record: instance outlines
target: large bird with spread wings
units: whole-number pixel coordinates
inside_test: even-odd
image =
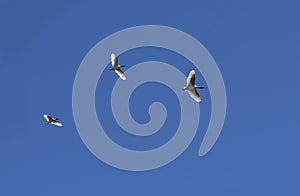
[[[53,118],[49,115],[47,114],[43,114],[43,116],[46,120],[48,125],[49,124],[52,124],[57,126],[62,127],[62,123],[60,122],[58,118]]]
[[[187,82],[185,87],[181,90],[187,91],[192,98],[197,102],[201,102],[201,99],[199,94],[196,89],[197,88],[203,89],[206,87],[200,86],[195,85],[195,70],[191,70],[187,79]]]
[[[126,67],[124,65],[120,65],[118,64],[118,60],[117,56],[113,53],[111,53],[111,58],[112,68],[110,68],[110,71],[115,71],[119,77],[123,80],[126,80],[126,77],[124,73],[121,69],[122,67]]]

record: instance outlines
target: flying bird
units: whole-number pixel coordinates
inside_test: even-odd
[[[206,87],[200,86],[195,85],[195,70],[191,70],[187,79],[187,82],[185,87],[181,90],[188,91],[189,95],[197,102],[201,102],[201,100],[200,96],[197,91],[196,88],[204,89]]]
[[[111,53],[111,58],[112,68],[110,68],[110,71],[115,71],[119,77],[123,80],[126,80],[126,77],[124,73],[121,69],[122,67],[126,67],[124,65],[120,65],[118,64],[118,60],[117,56],[113,53]]]
[[[48,125],[49,124],[52,124],[57,126],[62,127],[62,123],[60,122],[58,118],[53,118],[49,115],[47,114],[43,114],[43,116],[46,120]]]

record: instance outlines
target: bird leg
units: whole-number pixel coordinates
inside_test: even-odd
[[[202,86],[195,86],[195,88],[204,89],[206,89],[206,87]]]

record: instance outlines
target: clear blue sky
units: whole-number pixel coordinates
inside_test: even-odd
[[[0,132],[0,195],[74,195],[204,195],[209,196],[298,195],[300,191],[299,180],[300,166],[299,85],[299,54],[300,48],[299,1],[240,1],[236,0],[220,1],[184,1],[180,3],[172,1],[63,1],[59,0],[47,1],[26,1],[0,0],[0,73],[1,101],[0,118],[2,122]],[[75,74],[83,58],[94,45],[110,34],[128,27],[147,24],[153,24],[170,26],[186,32],[198,39],[210,52],[216,61],[222,73],[227,90],[228,106],[226,119],[223,130],[214,148],[204,157],[196,156],[209,119],[209,91],[202,92],[202,99],[207,100],[201,103],[201,120],[197,135],[187,150],[172,163],[162,168],[145,172],[128,172],[111,167],[98,160],[85,146],[77,133],[72,114],[72,90]],[[119,143],[132,149],[147,149],[159,146],[172,135],[166,131],[160,137],[156,136],[144,141],[122,133],[107,133]],[[147,60],[160,60],[167,55],[171,56],[169,63],[180,61],[176,55],[157,51],[150,48],[145,52],[141,50],[133,51],[121,57],[129,61],[134,52],[147,55],[138,58]],[[60,117],[65,125],[62,129],[52,126],[47,126],[41,115],[45,112]],[[147,122],[148,117],[143,108],[147,106],[139,102],[139,107],[132,106],[132,113],[138,122]],[[136,90],[132,99],[145,98],[143,91],[149,92],[153,87],[162,92],[164,87],[155,84],[149,84]],[[167,99],[154,96],[148,99],[160,100],[169,104],[171,110],[176,110],[176,99]],[[105,109],[98,111],[98,116],[112,117],[110,110],[96,100],[96,105]],[[115,75],[108,73],[102,77],[107,81],[116,79]],[[98,85],[96,97],[100,97],[102,87]],[[186,74],[192,66],[181,70]],[[204,83],[200,75],[197,82]],[[115,127],[114,123],[103,125]],[[172,97],[172,92],[166,92],[168,96]],[[175,111],[173,119],[178,119]],[[174,126],[170,123],[165,126]]]

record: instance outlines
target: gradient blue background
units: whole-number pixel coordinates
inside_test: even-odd
[[[299,57],[300,45],[299,8],[300,4],[295,1],[240,1],[236,0],[220,1],[184,1],[180,3],[172,1],[54,1],[18,1],[0,0],[0,76],[1,99],[0,118],[2,122],[0,130],[0,195],[174,195],[203,195],[207,196],[228,195],[298,195],[300,191],[299,180],[300,171],[299,80]],[[201,91],[204,101],[201,105],[201,117],[199,130],[194,140],[184,154],[170,164],[162,168],[146,172],[131,172],[115,169],[103,163],[91,154],[80,139],[73,121],[71,99],[73,82],[77,69],[86,53],[99,41],[112,33],[128,27],[147,24],[154,24],[170,26],[186,32],[198,39],[211,53],[220,68],[227,88],[228,106],[226,121],[221,135],[213,149],[204,157],[197,156],[199,146],[202,140],[209,118],[209,92]],[[111,137],[123,145],[135,149],[146,149],[158,146],[173,135],[165,130],[161,137],[146,139],[144,143],[137,139],[121,132],[111,132]],[[143,91],[149,92],[154,87],[170,96],[168,104],[173,104],[176,111],[177,99],[167,90],[157,84],[150,84],[139,89],[133,94],[132,100],[137,100],[145,98]],[[169,55],[169,63],[178,63],[178,57],[166,51],[165,55],[150,48],[144,60],[163,59]],[[49,113],[61,118],[64,124],[62,129],[52,126],[47,126],[41,115],[45,112]],[[140,107],[131,107],[133,115],[140,122],[147,122],[147,104],[139,103]],[[107,113],[111,115],[110,110],[96,100],[96,106],[105,108],[98,115]],[[103,80],[116,80],[116,75],[108,73],[103,76]],[[119,57],[126,62],[135,51]],[[110,89],[109,85],[105,87],[97,86],[97,97],[101,96],[101,88]],[[187,74],[192,65],[188,65],[181,70]],[[110,118],[111,124],[107,123],[107,127],[115,128],[114,120]],[[153,96],[148,98],[149,102],[162,98]],[[205,83],[200,76],[196,80],[201,84]],[[173,111],[175,121],[178,115]],[[169,122],[169,130],[173,125]]]

